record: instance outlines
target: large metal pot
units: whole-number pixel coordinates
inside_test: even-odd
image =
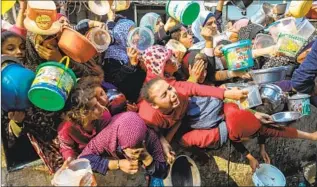
[[[288,69],[287,67],[283,66],[279,67],[269,68],[268,69],[254,70],[250,71],[250,73],[253,79],[257,84],[261,84],[272,83],[280,81],[285,79],[286,73]]]
[[[164,186],[201,186],[201,179],[199,170],[197,166],[193,160],[191,158],[186,155],[179,155],[175,160],[175,161],[171,167],[169,174],[165,180],[164,178]],[[183,176],[186,172],[189,176]]]

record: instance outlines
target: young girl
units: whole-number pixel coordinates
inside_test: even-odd
[[[101,79],[92,76],[90,77],[86,77],[81,79],[78,85],[72,93],[68,101],[67,106],[71,109],[66,112],[64,116],[64,122],[61,123],[58,128],[58,138],[60,142],[60,151],[65,161],[70,157],[74,159],[79,155],[92,138],[96,136],[107,124],[111,118],[111,114],[105,106],[107,106],[109,101],[105,92],[101,86]]]

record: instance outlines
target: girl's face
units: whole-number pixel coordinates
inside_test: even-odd
[[[25,44],[21,38],[17,37],[9,37],[9,38],[5,40],[2,44],[2,48],[1,51],[3,55],[6,55],[17,58],[22,61],[23,61],[25,57],[26,47],[25,49]]]
[[[63,17],[60,17],[59,21],[58,19],[59,23],[61,23],[62,26],[70,26],[70,22],[69,22],[68,18],[65,17],[65,16],[61,16]]]
[[[178,62],[177,58],[173,55],[172,56],[166,63],[164,68],[164,72],[165,72],[171,75],[175,73],[178,69]]]
[[[164,26],[164,24],[161,19],[162,18],[158,18],[157,22],[154,29],[154,33],[157,33],[158,32],[160,28]]]
[[[101,87],[97,87],[96,89],[95,87],[95,97],[94,97],[89,101],[88,106],[90,109],[90,113],[89,115],[91,120],[93,120],[100,119],[105,111],[107,106],[109,102],[106,94],[102,88]]]
[[[183,28],[181,28],[180,36],[179,41],[180,42],[188,49],[189,48],[193,45],[193,37],[184,26]]]

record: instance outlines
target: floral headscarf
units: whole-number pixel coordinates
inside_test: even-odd
[[[146,27],[150,29],[154,34],[155,32],[155,27],[159,18],[160,18],[160,15],[156,13],[151,12],[146,14],[141,18],[140,23],[140,27]]]
[[[161,76],[163,79],[164,75],[164,71],[165,65],[168,60],[172,58],[172,51],[168,49],[163,46],[157,45],[155,45],[148,48],[148,49],[143,52],[142,57],[145,67],[146,65],[147,75],[146,82],[157,76]]]
[[[122,62],[122,64],[126,64],[130,61],[129,60],[126,50],[127,46],[127,39],[129,31],[135,24],[134,22],[128,19],[120,19],[115,26],[113,30],[113,36],[115,40],[115,44],[111,45],[107,50],[105,54],[105,59],[110,58],[114,58],[112,59],[118,60]]]

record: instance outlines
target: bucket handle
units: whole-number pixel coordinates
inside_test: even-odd
[[[67,70],[69,65],[70,59],[68,56],[64,56],[59,62],[60,63],[64,63],[62,62],[66,60],[66,68]]]

